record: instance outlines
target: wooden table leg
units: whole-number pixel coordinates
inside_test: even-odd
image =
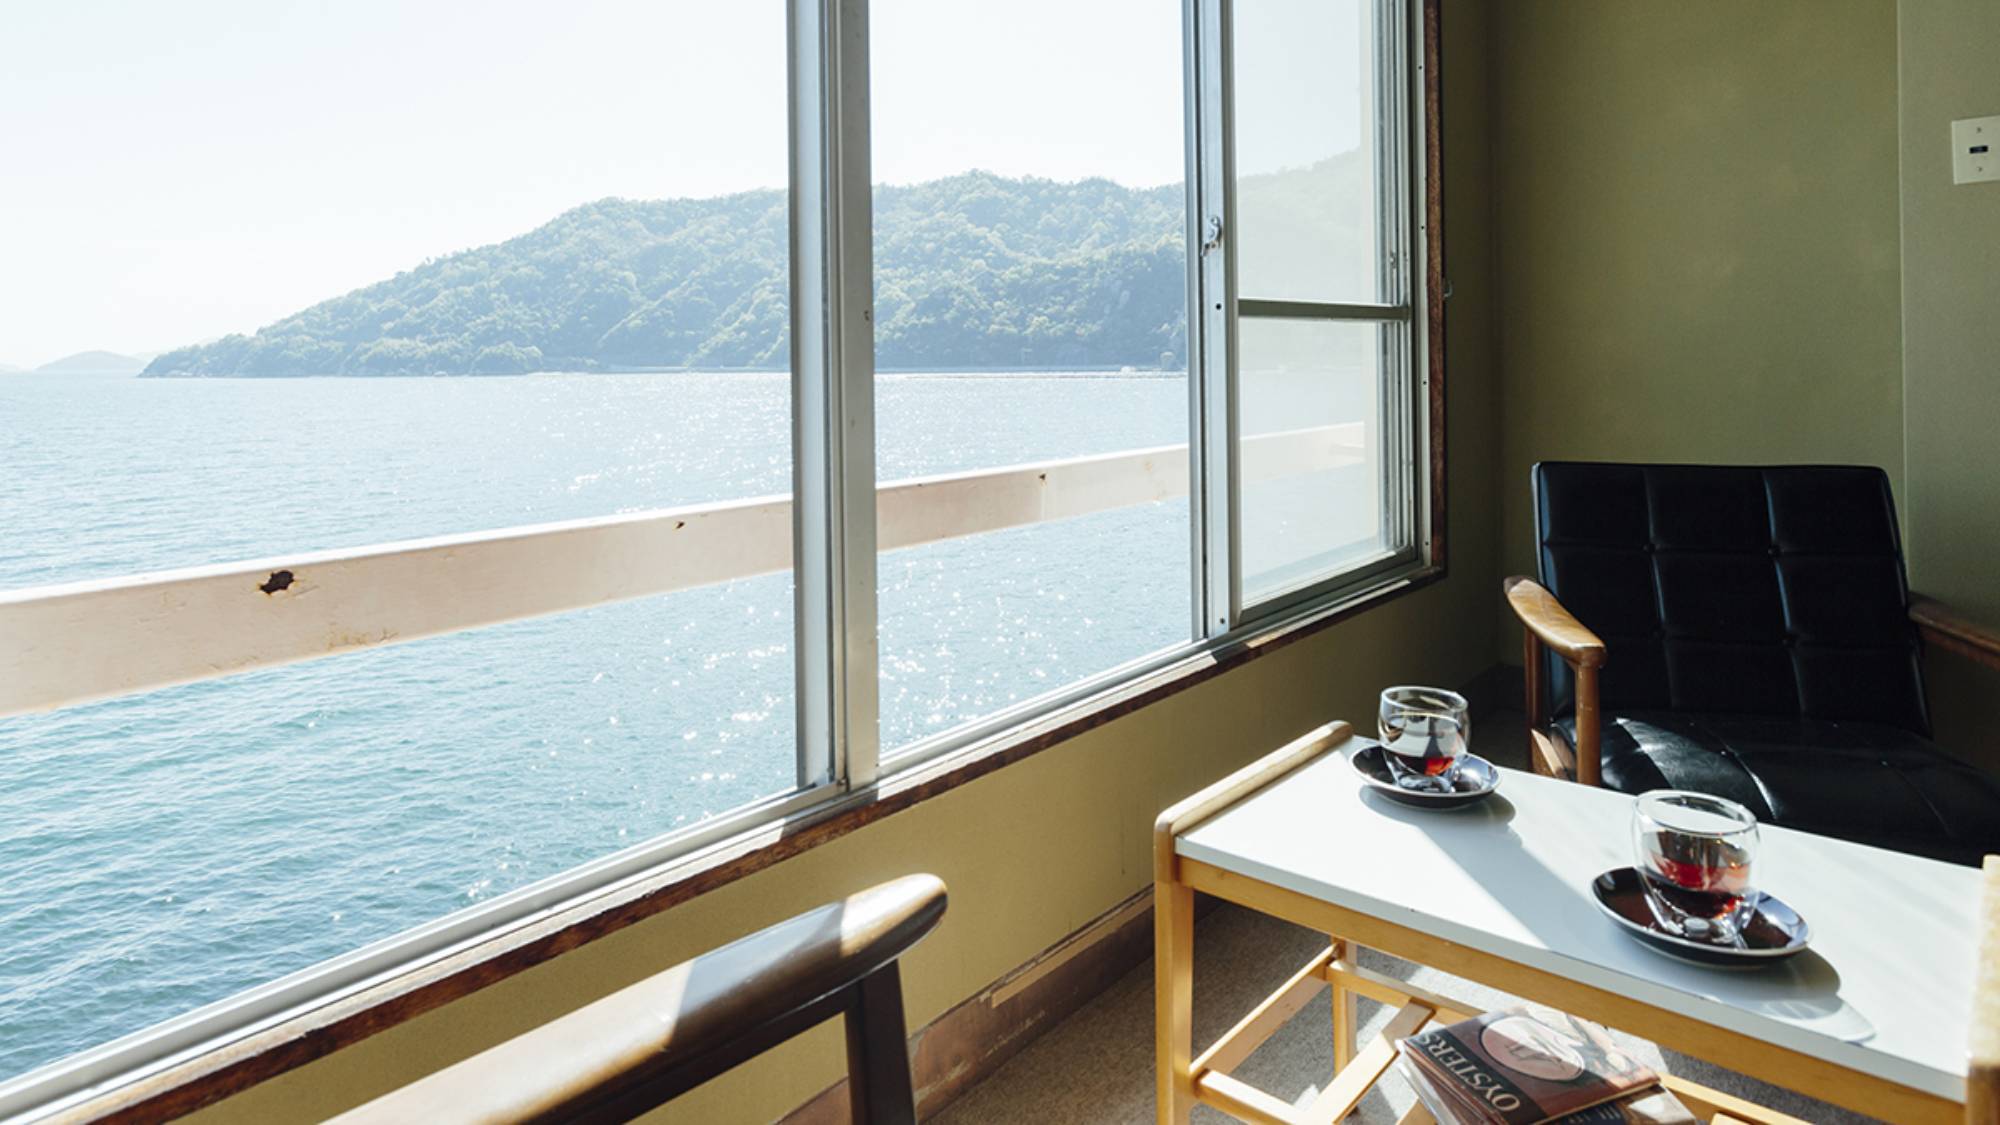
[[[1191,1070],[1193,1052],[1192,1008],[1193,890],[1172,881],[1156,881],[1154,899],[1156,988],[1157,1120],[1163,1125],[1186,1125],[1195,1102]]]
[[[1358,1048],[1358,994],[1347,988],[1336,978],[1331,983],[1332,1022],[1334,1067],[1336,1072],[1348,1065],[1355,1056]],[[1334,937],[1334,960],[1355,962],[1358,950],[1350,943]]]
[[[1163,1125],[1182,1125],[1189,1121],[1195,1101],[1192,1029],[1193,890],[1181,879],[1181,862],[1176,853],[1176,838],[1202,821],[1351,738],[1353,729],[1344,722],[1331,722],[1313,730],[1162,811],[1154,823],[1153,850],[1156,992],[1157,1118]]]

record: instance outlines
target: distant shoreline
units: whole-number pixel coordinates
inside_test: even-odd
[[[587,377],[646,375],[768,375],[789,373],[787,368],[720,368],[662,367],[588,370],[553,370],[515,373],[465,374],[434,373],[269,375],[247,374],[212,375],[192,374],[120,375],[116,373],[73,373],[164,381],[238,380],[243,381],[276,381],[300,379],[336,379],[362,381],[386,379],[437,379],[462,380],[511,379],[542,377]],[[1068,375],[1093,378],[1185,378],[1186,370],[1124,366],[1025,366],[996,368],[948,367],[908,368],[877,368],[876,375],[895,377],[991,377]],[[59,373],[40,373],[53,376]]]

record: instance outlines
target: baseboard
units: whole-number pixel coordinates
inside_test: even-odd
[[[997,1069],[1044,1032],[1080,1008],[1152,955],[1152,892],[1149,887],[1127,899],[934,1020],[911,1037],[911,1064],[919,1118],[931,1117]],[[784,1125],[852,1125],[845,1077],[781,1119]]]

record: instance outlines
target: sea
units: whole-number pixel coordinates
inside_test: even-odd
[[[0,1080],[793,786],[792,588],[784,573],[404,644],[0,721]],[[151,379],[0,374],[0,590],[790,491],[789,377],[770,372],[458,378]],[[1188,505],[1176,500],[891,552],[879,559],[882,745],[897,748],[1183,640],[1190,634]],[[1079,373],[882,375],[877,390],[878,478],[886,480],[1183,442],[1189,417],[1184,376]]]

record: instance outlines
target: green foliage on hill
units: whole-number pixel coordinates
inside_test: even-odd
[[[788,365],[787,207],[781,192],[760,191],[702,200],[636,201],[609,199],[576,208],[524,236],[446,257],[304,310],[257,331],[162,354],[147,367],[146,375],[236,376],[474,374],[643,367],[782,368]],[[1099,179],[1067,184],[975,172],[922,184],[877,189],[875,250],[877,364],[882,369],[1111,367],[1185,367],[1186,334],[1182,191],[1178,185],[1136,191]]]

